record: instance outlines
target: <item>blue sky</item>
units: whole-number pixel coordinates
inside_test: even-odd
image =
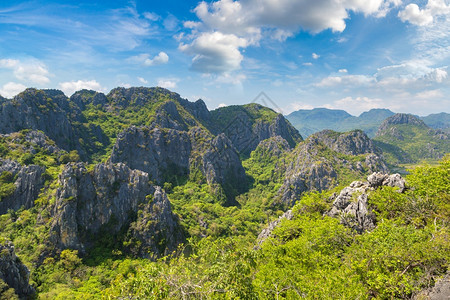
[[[418,1],[396,0],[274,0],[164,1],[18,1],[10,0],[0,2],[0,95],[12,97],[27,87],[62,89],[69,97],[74,91],[85,88],[106,92],[117,86],[163,86],[192,101],[202,98],[210,109],[225,105],[249,103],[263,90],[285,114],[294,110],[321,107],[344,109],[355,115],[373,108],[388,108],[397,112],[407,112],[422,115],[450,110],[450,0],[430,0]]]

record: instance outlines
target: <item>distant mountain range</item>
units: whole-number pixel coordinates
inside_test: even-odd
[[[311,110],[300,110],[293,112],[286,117],[291,123],[300,133],[305,138],[314,133],[325,129],[329,129],[341,132],[344,132],[356,129],[360,129],[366,132],[369,137],[374,137],[379,127],[384,120],[396,114],[388,109],[372,109],[367,112],[364,112],[358,116],[354,116],[343,110],[336,110],[324,108],[315,108]],[[434,129],[442,129],[447,130],[450,126],[450,114],[443,112],[438,114],[431,114],[427,116],[418,118],[423,120],[425,124]]]

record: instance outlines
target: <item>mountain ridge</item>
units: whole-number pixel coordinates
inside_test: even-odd
[[[342,132],[358,129],[364,130],[369,137],[374,137],[378,128],[385,119],[394,115],[395,113],[388,109],[379,108],[370,110],[362,113],[358,116],[354,116],[348,113],[344,110],[340,110],[324,108],[316,108],[309,110],[297,110],[285,116],[299,131],[302,136],[306,137],[314,133],[325,129],[329,129]],[[437,114],[431,114],[427,116],[419,117],[422,120],[429,126],[435,129],[444,129],[449,130],[450,126],[450,113],[442,112]]]

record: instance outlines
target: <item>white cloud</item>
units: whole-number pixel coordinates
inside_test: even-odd
[[[415,98],[420,99],[434,99],[443,97],[444,95],[441,90],[437,89],[435,90],[428,90],[421,92],[417,93],[415,96]]]
[[[428,0],[428,3],[424,9],[420,9],[418,5],[414,3],[408,4],[403,10],[398,13],[399,18],[404,22],[408,22],[419,26],[423,26],[431,24],[437,16],[450,14],[450,5],[447,5],[444,0]]]
[[[137,77],[137,78],[139,81],[140,82],[144,84],[147,84],[149,82],[147,80],[142,77]]]
[[[173,79],[159,79],[157,83],[157,86],[168,89],[175,88],[176,88],[178,80],[179,79],[175,79],[171,78]]]
[[[331,104],[325,105],[325,107],[332,109],[342,109],[347,111],[352,114],[356,115],[364,111],[367,111],[374,108],[382,108],[386,106],[382,99],[374,98],[376,99],[365,97],[355,97],[357,98],[350,97],[346,97],[339,100],[335,101]]]
[[[65,94],[69,96],[76,92],[77,91],[84,89],[99,91],[104,91],[104,88],[95,80],[86,81],[82,80],[77,80],[79,81],[74,81],[58,83],[61,89]]]
[[[224,73],[217,76],[216,81],[216,82],[220,83],[224,83],[237,85],[241,85],[244,80],[246,80],[247,77],[243,74],[228,73]]]
[[[179,49],[187,54],[194,55],[191,68],[192,70],[204,73],[223,73],[232,71],[240,68],[240,64],[243,59],[243,57],[238,48],[247,47],[247,41],[232,34],[224,34],[220,32],[207,32],[201,34],[190,44],[180,44]]]
[[[317,59],[320,58],[320,55],[316,54],[317,53],[312,53],[312,57],[313,59]]]
[[[50,82],[49,76],[49,72],[45,64],[37,60],[33,59],[22,61],[14,59],[0,59],[0,68],[4,68],[12,70],[15,77],[20,80],[23,81],[36,84],[46,84]]]
[[[184,26],[192,30],[192,34],[185,37],[189,42],[181,43],[179,49],[193,57],[192,70],[207,73],[223,73],[238,69],[243,58],[240,50],[250,46],[258,46],[261,39],[267,37],[282,41],[301,30],[317,33],[327,29],[337,32],[342,32],[346,26],[345,20],[349,17],[349,11],[380,17],[385,15],[391,8],[400,4],[401,0],[285,0],[281,1],[267,0],[220,0],[209,3],[203,1],[198,4],[194,11],[200,21],[190,21],[184,22]]]
[[[327,76],[313,86],[322,88],[335,87],[353,89],[370,88],[386,90],[393,90],[397,91],[402,90],[425,88],[431,84],[443,84],[450,79],[447,72],[446,67],[442,68],[432,68],[427,66],[425,62],[417,61],[410,61],[402,64],[387,66],[378,69],[376,74],[370,75],[347,75],[347,71],[338,70],[343,75],[335,76]]]
[[[144,14],[143,12],[143,16],[147,19],[151,21],[156,21],[160,19],[160,16],[155,13],[149,12],[145,12]]]
[[[149,66],[153,66],[157,65],[166,64],[169,60],[169,56],[164,52],[160,52],[160,53],[151,59],[147,58],[144,62],[144,65]]]
[[[301,65],[305,66],[312,66],[314,65],[310,62],[306,62]]]
[[[142,64],[145,66],[154,66],[168,63],[169,59],[169,57],[166,53],[161,51],[158,55],[157,55],[150,59],[150,55],[145,53],[134,56],[128,58],[127,61],[133,63]]]
[[[346,69],[339,69],[338,72],[341,73],[348,73],[348,70]]]
[[[220,103],[218,106],[218,108],[222,108],[227,106],[228,105],[224,103]]]
[[[7,82],[0,90],[0,95],[7,98],[11,98],[26,89],[26,86],[22,84],[13,82]]]
[[[319,83],[315,84],[315,86],[320,87],[344,86],[366,86],[370,84],[375,80],[373,77],[364,75],[345,75],[343,76],[330,76],[322,79]]]

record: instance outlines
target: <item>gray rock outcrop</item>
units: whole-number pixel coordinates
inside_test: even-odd
[[[180,235],[175,234],[170,228],[178,228],[177,218],[171,212],[170,204],[160,200],[162,191],[150,185],[148,174],[138,170],[132,170],[124,164],[102,164],[96,165],[93,171],[88,171],[83,163],[66,165],[59,177],[59,182],[61,186],[56,192],[56,202],[54,206],[52,215],[54,220],[51,226],[51,242],[59,249],[69,248],[78,250],[82,253],[94,243],[97,235],[106,234],[115,235],[126,228],[135,220],[135,216],[141,206],[147,206],[145,211],[155,219],[155,227],[164,226],[168,230],[158,237],[162,240],[140,240],[142,246],[155,250],[153,244],[158,244],[163,240],[173,240],[153,255],[158,256],[172,250],[180,241]],[[163,214],[159,216],[158,207],[162,209]]]
[[[280,202],[288,207],[293,206],[303,192],[314,190],[321,191],[331,188],[338,183],[340,170],[344,169],[349,173],[359,176],[372,172],[388,172],[388,168],[381,155],[375,154],[381,151],[374,146],[371,140],[361,131],[355,131],[348,133],[339,133],[326,130],[311,136],[305,141],[299,144],[292,152],[293,158],[287,167],[283,184],[278,192],[280,198]],[[361,155],[360,159],[349,158],[349,156]]]
[[[380,136],[388,133],[393,136],[401,140],[403,139],[403,136],[397,131],[395,127],[392,127],[392,125],[407,124],[416,125],[424,128],[428,127],[424,122],[414,115],[401,113],[398,113],[386,119],[380,126],[375,136]]]
[[[223,123],[219,122],[221,126],[213,126],[216,133],[224,133],[231,141],[240,154],[249,155],[258,145],[262,141],[275,136],[280,136],[286,140],[291,147],[295,147],[297,143],[303,140],[301,136],[298,132],[281,114],[277,114],[271,110],[258,104],[252,103],[252,104],[241,106],[233,106],[217,109],[214,114],[219,119],[223,118],[227,120]],[[258,117],[259,112],[268,114],[273,116],[269,118]]]
[[[367,182],[357,181],[352,182],[349,186],[344,188],[339,195],[335,196],[332,209],[325,214],[331,217],[339,217],[343,224],[359,232],[362,232],[366,230],[372,230],[375,226],[376,220],[374,215],[369,207],[368,198],[369,191],[384,186],[397,187],[399,192],[404,192],[406,189],[405,180],[398,174],[391,175],[379,173],[374,173],[367,177]]]
[[[113,163],[124,163],[133,169],[138,169],[148,173],[151,180],[159,184],[166,181],[165,175],[178,176],[184,176],[200,170],[209,185],[219,184],[223,186],[236,186],[239,190],[241,186],[245,186],[247,179],[238,154],[231,142],[226,136],[222,134],[215,137],[207,131],[199,127],[194,127],[187,131],[147,127],[132,127],[127,129],[119,135],[109,160]]]
[[[187,132],[171,129],[165,129],[146,127],[138,127],[132,126],[120,133],[114,146],[110,159],[111,163],[124,163],[132,169],[137,169],[148,173],[151,180],[158,184],[164,183],[164,175],[169,172],[173,175],[183,176],[188,174],[189,170],[189,159],[192,147],[190,137]]]
[[[35,290],[29,283],[30,273],[28,269],[20,260],[15,253],[14,245],[8,241],[0,244],[0,280],[6,283],[7,286],[13,289],[18,296],[22,299],[27,299],[35,294]]]
[[[28,209],[34,206],[34,202],[37,198],[41,189],[44,185],[44,181],[43,175],[45,171],[44,167],[34,165],[24,166],[13,160],[6,159],[6,160],[0,158],[0,175],[4,172],[8,172],[12,175],[15,187],[14,191],[9,195],[1,199],[0,204],[0,214],[5,214],[9,209],[16,210],[20,209],[22,207]]]
[[[130,250],[137,256],[149,258],[156,258],[162,255],[167,255],[176,250],[180,242],[184,240],[183,232],[179,226],[177,220],[174,216],[171,209],[171,205],[164,191],[160,187],[156,187],[153,196],[153,201],[146,203],[138,215],[137,220],[130,225],[129,234],[132,240],[141,242],[135,245],[131,245]]]

